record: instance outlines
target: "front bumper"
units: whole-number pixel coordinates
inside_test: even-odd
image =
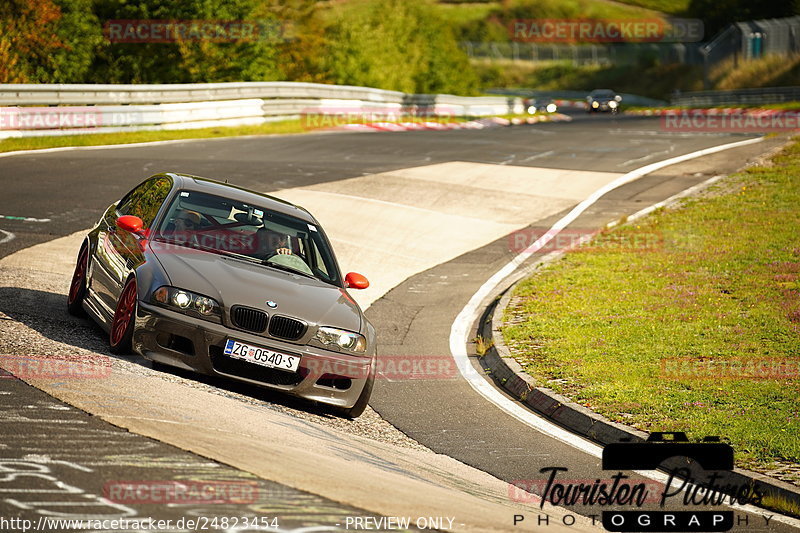
[[[358,356],[331,352],[311,346],[294,344],[250,333],[139,301],[133,339],[134,350],[150,360],[212,376],[220,376],[281,391],[306,399],[347,408],[356,403],[369,377],[375,356]],[[224,355],[224,346],[229,338],[301,357],[297,373],[273,369]]]

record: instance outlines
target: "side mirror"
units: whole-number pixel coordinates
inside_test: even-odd
[[[346,288],[365,289],[369,287],[369,282],[366,277],[360,274],[353,272],[351,272],[346,275],[345,280],[345,284]]]
[[[139,234],[142,230],[143,225],[143,221],[139,217],[130,215],[125,215],[118,218],[116,222],[117,227],[125,231],[135,234]]]

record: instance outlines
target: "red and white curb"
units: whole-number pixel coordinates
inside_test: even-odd
[[[791,113],[798,113],[798,110],[755,109],[751,108],[737,108],[733,108],[685,109],[676,108],[664,109],[655,109],[635,110],[625,111],[625,114],[647,116],[690,115],[716,116],[729,115],[743,115],[756,117],[777,115]]]

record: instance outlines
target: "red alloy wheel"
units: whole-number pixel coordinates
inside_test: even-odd
[[[68,304],[73,305],[81,294],[83,289],[86,277],[88,261],[88,248],[84,247],[81,252],[76,265],[70,287],[68,298]]]
[[[110,338],[110,343],[113,348],[117,348],[123,345],[128,333],[136,306],[137,294],[136,280],[132,277],[126,284],[119,299],[111,327]]]

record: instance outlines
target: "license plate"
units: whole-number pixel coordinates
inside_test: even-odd
[[[278,352],[262,347],[251,345],[230,339],[225,344],[224,354],[229,356],[263,366],[291,372],[297,371],[301,357]]]

